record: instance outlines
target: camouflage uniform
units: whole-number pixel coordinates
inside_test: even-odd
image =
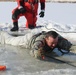
[[[31,49],[30,54],[36,58],[42,57],[41,56],[41,52],[39,52],[44,50],[42,49],[45,44],[44,41],[45,35],[41,35],[41,32],[39,36],[35,36],[35,34],[31,39],[29,43],[29,48]],[[42,53],[43,53],[43,52],[42,51]]]
[[[54,50],[50,48],[45,42],[45,34],[40,34],[42,33],[35,35],[34,35],[30,41],[29,44],[30,50],[31,48],[30,54],[36,58],[40,58],[44,55],[49,52],[52,52]],[[59,35],[58,43],[56,47],[55,48],[57,47],[60,51],[60,49],[69,50],[72,44],[67,40],[60,36]]]

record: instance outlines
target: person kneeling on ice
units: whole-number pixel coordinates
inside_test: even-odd
[[[26,24],[26,28],[28,28],[32,29],[36,27],[37,15],[38,9],[38,5],[39,1],[40,1],[41,8],[41,12],[39,13],[40,17],[44,17],[45,7],[45,0],[22,0],[17,0],[18,5],[12,12],[12,18],[14,27],[10,30],[13,31],[18,31],[19,30],[18,23],[18,19],[22,16],[24,16],[25,17],[27,21]]]
[[[40,33],[33,36],[30,43],[30,47],[31,51],[30,52],[31,56],[36,57],[34,58],[44,59],[46,54],[49,54],[47,53],[52,52],[55,48],[59,48],[58,49],[62,54],[67,53],[68,53],[70,48],[72,44],[67,40],[62,37],[57,33],[54,31],[48,31],[50,32]],[[67,50],[67,52],[63,52],[61,49]]]

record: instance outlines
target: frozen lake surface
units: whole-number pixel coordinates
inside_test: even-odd
[[[29,55],[29,50],[24,49],[26,48],[22,48],[6,45],[0,45],[0,65],[6,65],[7,68],[6,71],[2,71],[1,70],[0,75],[53,75],[51,74],[56,75],[56,74],[58,75],[62,75],[60,74],[65,75],[75,75],[76,71],[76,67],[69,65],[65,63],[63,63],[59,61],[49,58],[49,60],[45,61],[38,60],[34,58]],[[58,57],[59,59],[70,63],[71,64],[76,65],[76,54],[68,54],[68,57],[67,55],[59,57]]]
[[[44,61],[38,60],[34,58],[29,55],[29,50],[26,49],[21,47],[16,47],[9,45],[1,45],[0,43],[0,65],[6,65],[7,69],[4,71],[0,71],[0,75],[76,75],[76,67],[73,66],[76,66],[76,51],[75,53],[73,52],[72,54],[72,52],[63,56],[57,57],[55,57],[66,62],[70,64],[69,65],[65,63],[63,63],[61,62],[50,58],[46,61]],[[38,18],[38,24],[42,25],[45,19],[45,22],[49,23],[49,21],[56,23],[61,23],[59,24],[55,24],[54,27],[58,27],[57,28],[62,30],[61,27],[64,28],[65,31],[71,31],[76,30],[76,26],[72,26],[73,24],[75,25],[76,23],[76,4],[64,3],[46,3],[46,7],[45,16],[43,19],[42,18]],[[9,26],[7,25],[11,25],[10,23],[12,22],[11,17],[11,13],[12,15],[11,11],[15,8],[17,4],[14,2],[0,2],[0,28],[3,28]],[[20,24],[20,26],[25,24],[25,20],[24,18],[20,18],[19,22]],[[72,35],[68,37],[73,37],[73,35]],[[70,24],[68,27],[67,24]],[[65,24],[66,26],[63,25]],[[42,20],[42,22],[40,21]],[[61,25],[62,23],[62,27]],[[76,50],[76,47],[75,48]]]

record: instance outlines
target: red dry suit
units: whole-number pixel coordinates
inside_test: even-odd
[[[22,13],[19,14],[16,19],[13,19],[12,17],[13,22],[19,21],[18,20],[21,16],[25,16],[26,20],[27,20],[26,25],[27,28],[29,28],[29,25],[33,25],[35,28],[37,19],[38,5],[39,1],[40,1],[41,9],[41,10],[45,10],[45,0],[21,0],[17,0],[18,6],[12,11],[12,15],[16,10],[17,9],[21,6],[23,6],[25,8],[26,12],[22,14]]]

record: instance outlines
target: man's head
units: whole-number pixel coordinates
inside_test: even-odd
[[[57,44],[58,42],[58,33],[57,33],[54,31],[50,31],[46,33],[45,39],[46,43],[49,47],[53,49]]]

